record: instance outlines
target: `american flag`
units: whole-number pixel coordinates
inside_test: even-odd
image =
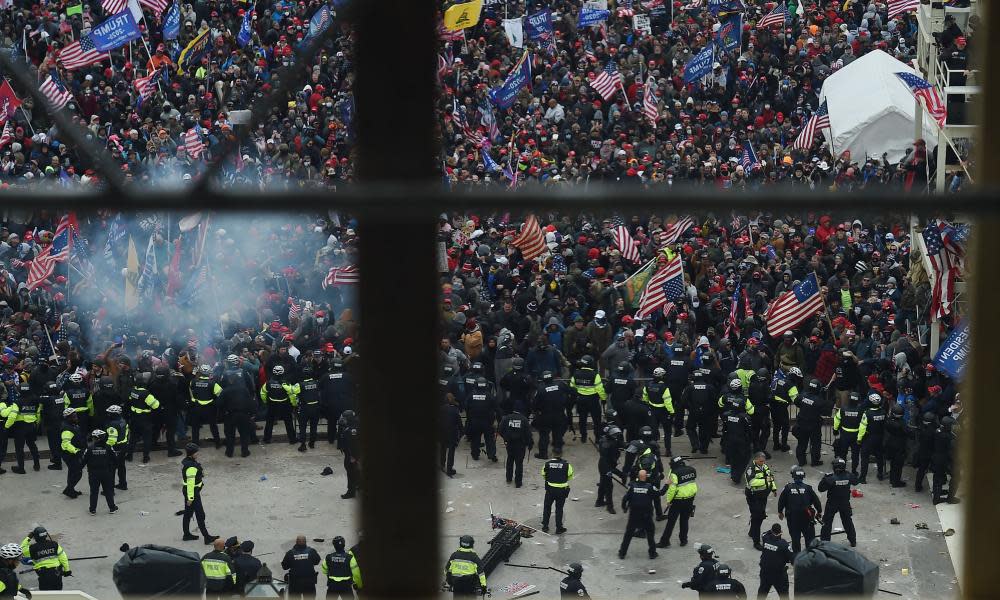
[[[289,320],[297,319],[301,316],[302,312],[302,308],[300,304],[293,298],[289,298],[289,312],[288,316]]]
[[[728,338],[733,328],[739,330],[739,326],[737,322],[737,312],[740,296],[741,285],[739,283],[731,298],[730,314],[727,320],[726,328],[724,333],[724,337]]]
[[[919,0],[889,0],[888,5],[888,18],[891,19],[900,14],[916,10],[919,4]]]
[[[334,286],[353,285],[359,283],[360,279],[358,268],[354,265],[348,265],[340,267],[331,267],[321,286],[325,289],[330,286]]]
[[[13,140],[14,136],[14,132],[11,119],[7,121],[3,128],[2,134],[0,134],[0,150]]]
[[[128,4],[128,0],[102,0],[101,5],[106,14],[112,15],[120,12],[124,10]]]
[[[110,54],[97,51],[95,43],[89,34],[81,36],[80,40],[71,43],[61,50],[58,55],[58,59],[66,70],[76,70],[104,60],[110,60]]]
[[[617,16],[620,18],[633,17],[636,13],[633,7],[633,0],[623,0],[622,5],[617,10]]]
[[[53,70],[46,79],[40,86],[40,90],[53,110],[57,110],[66,106],[73,98],[72,94],[64,87],[61,80]]]
[[[146,76],[141,78],[137,78],[134,82],[134,86],[139,94],[141,101],[144,101],[155,93],[157,85],[154,79],[159,76],[159,70],[154,70]]]
[[[937,123],[939,127],[944,127],[947,119],[947,107],[942,101],[937,91],[930,83],[916,75],[904,72],[899,72],[895,75],[906,84],[915,97],[923,100],[923,105],[930,115]]]
[[[151,11],[157,16],[161,14],[166,9],[169,4],[169,0],[139,0],[140,4]]]
[[[614,61],[609,61],[605,68],[590,82],[591,87],[598,91],[605,100],[608,100],[614,96],[622,85],[622,77]]]
[[[438,31],[438,38],[446,42],[459,41],[465,41],[465,29],[454,30],[454,31],[447,29],[443,22],[439,24]]]
[[[545,242],[545,238],[534,215],[528,215],[517,238],[510,243],[520,249],[523,256],[526,260],[532,260],[542,255],[547,249]]]
[[[640,3],[643,8],[647,10],[651,10],[654,8],[664,5],[664,0],[649,0],[647,1],[641,1]]]
[[[196,128],[191,128],[182,135],[182,146],[189,156],[193,158],[198,158],[203,152],[205,148],[204,144],[201,139],[200,135]]]
[[[955,245],[944,241],[943,233],[951,226],[941,221],[932,221],[924,229],[922,234],[928,257],[931,263],[933,270],[931,277],[933,285],[931,311],[938,319],[952,313],[952,304],[954,300],[955,280],[960,275],[963,262],[962,255],[956,251]]]
[[[619,224],[614,231],[614,237],[615,243],[621,252],[622,257],[634,263],[640,262],[640,255],[636,243],[625,226]]]
[[[77,228],[75,214],[69,213],[61,218],[53,237],[52,243],[33,260],[29,264],[28,277],[26,282],[29,290],[33,290],[43,283],[54,271],[56,263],[63,262],[69,257],[72,245],[72,228]]]
[[[674,223],[666,225],[663,232],[660,235],[660,248],[663,249],[676,242],[685,231],[694,225],[694,220],[686,216]]]
[[[814,271],[808,275],[804,280],[779,296],[768,309],[765,315],[765,320],[769,334],[773,339],[787,331],[793,329],[818,312],[825,306]]]
[[[484,139],[481,133],[477,130],[472,129],[469,125],[464,106],[459,106],[457,99],[453,101],[453,121],[462,131],[469,140],[478,145],[483,143]]]
[[[749,219],[734,212],[731,213],[730,232],[729,231],[730,236],[734,236],[740,232],[743,229],[747,227],[749,223]]]
[[[757,26],[760,28],[764,28],[776,25],[784,25],[789,15],[787,5],[781,0],[779,0],[775,9],[763,17],[761,19]]]
[[[482,114],[481,119],[481,124],[487,127],[489,132],[489,140],[492,141],[500,137],[500,132],[498,124],[490,102],[485,97],[480,104],[480,110]]]
[[[746,287],[742,287],[742,295],[744,303],[744,310],[745,314],[744,318],[749,318],[754,316],[754,312],[750,303]]]
[[[658,114],[657,103],[655,92],[655,83],[654,79],[651,75],[647,80],[643,96],[643,113],[645,117],[649,119],[655,129]]]
[[[831,126],[830,121],[827,102],[824,101],[803,128],[800,134],[793,144],[793,149],[807,150],[811,147],[817,133]]]
[[[439,54],[438,57],[438,74],[439,80],[444,78],[447,75],[451,68],[451,63],[446,56]]]
[[[652,314],[657,310],[662,308],[668,301],[680,297],[684,292],[683,272],[681,256],[678,254],[650,278],[642,294],[636,316],[640,319]]]
[[[584,54],[585,52],[585,57],[588,61],[593,62],[597,62],[597,58],[593,46],[589,40],[585,44]]]
[[[757,156],[754,151],[750,142],[746,142],[743,147],[743,152],[740,160],[740,164],[748,173],[754,167],[759,165],[759,161]]]

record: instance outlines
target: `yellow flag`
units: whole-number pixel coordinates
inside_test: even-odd
[[[139,303],[137,284],[139,277],[139,262],[135,245],[131,235],[128,243],[127,266],[125,276],[125,308],[127,311],[136,309]]]
[[[183,49],[177,60],[178,73],[183,74],[187,71],[191,71],[196,68],[200,60],[210,49],[211,38],[209,38],[210,28],[206,27]]]
[[[474,26],[479,22],[482,8],[482,0],[472,0],[474,1],[454,5],[446,10],[444,16],[444,24],[447,29],[452,30],[458,30],[468,28]]]

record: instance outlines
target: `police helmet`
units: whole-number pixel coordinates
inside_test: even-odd
[[[83,377],[79,372],[75,372],[69,376],[69,380],[71,383],[78,384],[83,382]]]
[[[343,368],[343,360],[339,357],[337,357],[333,359],[331,364],[334,369],[339,369]]]
[[[307,365],[303,367],[302,371],[303,375],[307,376],[311,376],[314,374],[315,370],[311,365]]]
[[[953,426],[955,422],[954,418],[950,416],[944,416],[940,421],[941,427],[947,428]]]
[[[100,429],[96,429],[91,432],[91,437],[97,440],[102,439],[108,435],[104,430]]]
[[[619,372],[623,373],[627,373],[630,369],[631,366],[629,362],[625,361],[623,361],[618,364],[617,369]]]
[[[13,543],[9,543],[0,547],[0,559],[9,560],[15,560],[21,558],[22,552],[20,545]]]
[[[589,367],[593,366],[594,362],[593,356],[588,355],[584,355],[580,360],[580,365],[585,367]]]
[[[684,466],[684,457],[679,455],[671,458],[670,463],[672,467]]]
[[[808,382],[807,387],[811,390],[815,391],[820,389],[820,381],[815,378],[811,378]]]
[[[24,381],[19,384],[19,389],[22,393],[26,393],[30,392],[31,388],[31,387],[29,383],[30,382]]]
[[[63,417],[67,418],[76,415],[76,410],[73,408],[68,406],[64,408],[63,413]]]
[[[801,467],[796,465],[792,467],[790,471],[790,475],[795,479],[804,479],[805,475],[805,471]]]
[[[645,426],[640,429],[640,438],[644,440],[648,440],[653,438],[653,432],[652,428],[648,426]]]
[[[470,535],[462,535],[460,538],[460,548],[470,549],[474,547],[474,538]]]
[[[272,374],[276,376],[280,376],[284,375],[285,371],[284,367],[281,365],[276,365],[272,370]]]
[[[102,376],[99,381],[100,386],[102,389],[109,390],[113,389],[114,385],[113,379],[109,376]]]
[[[937,421],[937,419],[935,414],[931,412],[925,412],[922,417],[924,423],[929,424]]]
[[[897,404],[892,407],[891,412],[894,417],[902,417],[904,413],[904,410],[902,406]]]
[[[768,369],[764,368],[759,368],[756,372],[757,377],[764,379],[768,378],[770,374],[769,373]]]
[[[159,377],[168,376],[170,373],[170,369],[164,365],[160,365],[154,369],[155,375]]]
[[[569,567],[568,574],[572,577],[577,578],[577,579],[581,577],[583,572],[583,567],[579,562],[569,563]]]
[[[118,405],[110,405],[106,410],[106,414],[117,415],[122,413],[122,408]]]
[[[860,398],[860,395],[855,391],[853,391],[849,393],[849,398],[852,404],[858,402]]]
[[[712,558],[715,554],[714,548],[710,545],[706,544],[700,544],[697,549],[699,555],[706,558]]]
[[[452,376],[455,372],[455,367],[451,365],[444,365],[442,368],[443,375],[448,376]]]
[[[347,420],[353,420],[356,418],[356,414],[354,410],[348,410],[342,411],[341,418]]]
[[[618,414],[616,410],[612,407],[608,406],[604,413],[605,421],[613,421],[617,418]]]
[[[474,362],[471,366],[471,371],[474,373],[481,373],[484,371],[484,367],[482,363],[480,362]]]
[[[846,470],[847,464],[845,459],[838,457],[833,460],[833,467],[835,472],[842,472]]]
[[[486,387],[488,383],[485,377],[478,377],[476,380],[476,386],[479,387]]]
[[[512,362],[512,366],[513,370],[521,370],[524,366],[524,359],[519,357],[515,357]]]
[[[801,370],[797,367],[791,367],[789,370],[788,375],[791,376],[801,378],[802,374]]]
[[[152,373],[146,371],[139,374],[138,379],[138,383],[142,386],[147,386],[152,379]]]
[[[706,374],[700,369],[696,369],[693,374],[693,378],[698,379],[702,379],[704,378]]]
[[[653,373],[653,377],[657,379],[665,377],[666,373],[665,369],[662,368],[662,367],[658,367],[654,369]]]
[[[731,576],[732,571],[729,565],[724,563],[719,563],[716,568],[716,571],[719,577],[727,577]]]
[[[199,374],[203,376],[207,376],[211,374],[212,369],[211,368],[208,364],[203,364],[199,366]]]
[[[191,456],[199,451],[199,446],[194,443],[188,443],[185,447],[185,451],[187,456]]]
[[[876,393],[871,393],[868,397],[869,402],[873,405],[878,405],[882,403],[882,398],[880,394]]]
[[[621,429],[618,426],[612,425],[607,429],[607,434],[612,437],[617,437],[615,438],[621,437],[622,433]]]
[[[346,548],[346,543],[345,539],[341,536],[335,536],[332,541],[334,547],[336,551],[342,551]]]
[[[738,390],[742,388],[742,382],[737,378],[738,379],[733,379],[729,381],[729,385],[730,389],[734,390]]]
[[[32,532],[32,537],[39,541],[48,538],[48,533],[46,529],[42,525],[34,528]]]
[[[229,354],[226,359],[227,364],[230,366],[238,366],[239,362],[239,357],[235,354]]]
[[[547,381],[551,381],[554,377],[552,372],[550,371],[544,371],[542,374],[542,380]]]

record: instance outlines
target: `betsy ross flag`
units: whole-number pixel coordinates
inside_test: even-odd
[[[195,127],[182,134],[182,148],[193,158],[198,158],[203,152],[205,148],[204,144],[201,140],[200,134]]]
[[[622,85],[622,77],[614,61],[609,61],[603,70],[590,82],[590,86],[600,93],[603,98],[607,101],[614,96]]]
[[[649,280],[640,300],[640,305],[636,315],[637,320],[645,317],[664,307],[668,302],[681,296],[684,292],[683,270],[680,254],[670,260],[654,275]]]
[[[137,78],[133,84],[139,95],[140,99],[140,103],[152,96],[158,88],[154,79],[159,76],[159,70],[154,70],[148,75],[141,78]]]
[[[104,60],[110,60],[110,54],[98,51],[94,42],[90,35],[82,35],[80,40],[71,43],[61,50],[58,55],[58,59],[62,64],[64,68],[71,71],[85,67]]]
[[[40,90],[53,110],[57,110],[66,106],[73,98],[72,94],[66,89],[58,75],[52,70],[47,78],[40,86]]]
[[[621,252],[622,257],[634,263],[640,262],[640,254],[635,241],[630,234],[627,228],[623,225],[618,225],[614,231],[614,237],[615,243]]]
[[[938,220],[929,223],[924,229],[921,234],[925,244],[928,257],[932,266],[931,281],[933,285],[931,311],[938,319],[952,313],[952,305],[954,298],[956,278],[960,276],[963,263],[963,249],[950,241],[946,242],[945,238],[950,236],[951,225]]]
[[[942,101],[937,91],[930,83],[916,75],[904,72],[899,72],[894,74],[908,87],[915,97],[923,101],[923,105],[930,115],[937,123],[939,127],[944,127],[947,119],[947,107]]]
[[[517,237],[511,244],[519,249],[526,260],[532,260],[542,255],[547,249],[545,242],[545,238],[534,215],[528,215],[521,229],[520,233]]]
[[[334,286],[353,285],[359,283],[360,279],[359,273],[357,267],[353,265],[348,265],[339,267],[331,267],[321,286],[325,289],[330,286]]]
[[[683,217],[676,222],[665,226],[664,230],[660,235],[660,246],[661,250],[676,242],[685,231],[694,225],[693,219],[689,217]]]
[[[779,296],[768,309],[764,317],[769,335],[774,339],[787,331],[794,329],[807,319],[818,313],[824,306],[815,272],[808,275],[804,280]]]
[[[888,18],[891,19],[898,15],[916,10],[920,4],[919,0],[889,0],[888,5]]]
[[[807,150],[811,147],[817,133],[830,126],[830,121],[828,107],[828,103],[824,101],[806,124],[793,144],[793,149]]]
[[[33,290],[43,283],[54,271],[56,263],[65,262],[70,255],[72,249],[73,229],[78,229],[75,214],[69,213],[61,218],[53,237],[51,244],[47,247],[33,260],[29,264],[27,286],[29,290]]]
[[[655,128],[658,114],[656,96],[655,93],[655,83],[654,79],[651,75],[647,80],[644,90],[643,99],[643,114],[652,124]]]
[[[761,19],[757,26],[760,28],[764,28],[776,25],[784,25],[789,16],[788,9],[786,5],[783,1],[779,0],[775,9],[763,17]]]

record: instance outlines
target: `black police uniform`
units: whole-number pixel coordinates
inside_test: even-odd
[[[638,439],[640,430],[644,427],[648,426],[652,429],[656,424],[651,409],[648,404],[644,403],[637,397],[633,397],[626,402],[622,411],[619,412],[626,434],[626,439],[630,441]]]
[[[130,422],[131,430],[130,441],[126,458],[130,460],[140,439],[143,443],[142,448],[144,462],[148,462],[149,455],[152,448],[154,415],[152,414],[156,409],[146,403],[146,398],[153,395],[146,387],[137,383],[129,393],[127,400],[131,413]]]
[[[778,497],[778,512],[784,516],[787,521],[793,552],[798,553],[803,547],[807,547],[815,536],[815,516],[822,513],[822,505],[819,497],[811,486],[800,480],[796,480],[785,485]],[[800,538],[804,538],[804,544],[800,544]]]
[[[120,414],[112,416],[110,414],[106,423],[106,428],[109,436],[108,443],[115,452],[115,468],[113,482],[117,489],[127,490],[127,471],[126,462],[123,456],[130,442],[131,433],[130,428]]]
[[[547,531],[552,507],[555,503],[555,516],[557,533],[561,533],[564,529],[563,524],[563,513],[564,505],[569,493],[569,483],[574,474],[572,465],[562,458],[551,458],[544,463],[541,471],[545,484],[545,493],[543,503],[543,514],[542,519],[543,531]]]
[[[884,449],[885,457],[889,463],[889,476],[890,484],[894,487],[901,487],[906,484],[901,479],[902,469],[905,461],[907,449],[907,440],[909,433],[906,425],[901,415],[890,415],[886,422],[884,440]]]
[[[292,393],[283,386],[287,385],[294,389],[294,385],[290,380],[286,380],[287,374],[280,376],[271,376],[261,390],[261,399],[266,397],[267,413],[263,438],[263,442],[267,444],[271,442],[274,423],[280,419],[284,422],[289,444],[295,443],[297,440],[292,411]]]
[[[61,428],[65,404],[64,395],[58,391],[58,386],[53,382],[49,382],[40,398],[42,405],[42,421],[46,432],[50,454],[50,470],[56,470],[61,468],[62,460],[62,453],[60,447]]]
[[[778,535],[769,531],[763,534],[761,543],[763,547],[760,560],[760,582],[758,590],[758,598],[766,597],[772,586],[782,599],[788,599],[789,583],[786,565],[791,563],[794,556],[788,542]]]
[[[210,538],[205,522],[206,516],[201,497],[201,493],[203,485],[203,469],[199,462],[189,456],[182,461],[182,494],[185,500],[182,521],[182,525],[185,536],[190,535],[189,527],[192,515],[195,517],[200,530],[206,540]]]
[[[884,451],[884,436],[886,416],[884,410],[880,407],[871,407],[864,411],[863,421],[865,426],[863,436],[861,437],[860,456],[861,461],[859,483],[866,483],[871,456],[876,457],[877,479],[881,481],[884,477],[885,456]]]
[[[770,467],[766,464],[758,466],[755,461],[747,467],[744,474],[746,483],[745,494],[750,514],[750,527],[748,533],[756,547],[760,542],[760,527],[766,517],[766,507],[768,495],[776,492],[776,488]]]
[[[439,465],[442,471],[451,476],[455,474],[454,465],[455,452],[462,435],[463,427],[460,411],[458,405],[450,402],[441,406],[439,423],[440,435]]]
[[[217,421],[219,405],[217,401],[217,391],[221,393],[221,389],[217,390],[218,383],[213,376],[198,375],[189,384],[190,396],[190,401],[187,412],[187,421],[191,428],[191,441],[196,444],[201,444],[200,433],[202,425],[208,425],[216,448],[221,447],[221,439]]]
[[[645,450],[637,456],[630,475],[632,480],[637,480],[640,469],[647,471],[647,482],[651,484],[656,492],[653,498],[653,504],[657,520],[661,520],[664,518],[662,507],[660,488],[665,473],[659,451],[659,446],[654,442],[647,442]]]
[[[934,504],[954,500],[958,486],[955,472],[952,468],[956,444],[954,433],[951,426],[941,425],[934,434],[934,446],[931,463],[933,475],[932,482],[932,497]],[[945,483],[948,487],[948,491],[944,492]]]
[[[613,435],[606,431],[601,436],[598,443],[599,457],[598,462],[599,480],[595,507],[607,506],[608,512],[615,514],[613,498],[613,474],[621,475],[621,471],[617,468],[622,448],[622,443],[619,435]]]
[[[288,571],[288,599],[296,598],[300,595],[307,599],[316,597],[316,588],[317,574],[315,567],[320,564],[321,558],[316,550],[306,545],[295,545],[286,552],[281,564],[282,568]]]
[[[811,388],[807,388],[806,392],[798,396],[794,402],[798,409],[796,424],[793,429],[793,434],[798,440],[795,450],[796,458],[799,466],[805,466],[808,451],[812,466],[821,466],[821,443],[822,421],[825,404],[817,391]]]
[[[750,460],[751,450],[751,443],[750,439],[751,427],[750,416],[740,409],[730,409],[722,414],[723,429],[722,446],[725,453],[726,462],[730,467],[730,478],[734,483],[738,483],[740,475]]]
[[[347,479],[347,491],[341,498],[353,498],[360,483],[360,439],[359,424],[357,418],[349,419],[343,413],[337,424],[338,436],[338,448],[344,453],[344,467]]]
[[[61,428],[61,451],[68,470],[67,475],[67,484],[63,494],[74,497],[79,494],[75,488],[77,484],[82,478],[83,470],[82,461],[82,454],[85,448],[85,438],[79,426],[65,419]],[[69,451],[70,447],[76,449],[76,453]]]
[[[655,379],[645,385],[643,389],[643,398],[649,405],[656,424],[653,427],[654,439],[660,440],[659,430],[662,426],[664,432],[663,443],[667,455],[672,455],[671,448],[671,439],[673,430],[674,416],[673,400],[667,385],[663,380]]]
[[[76,409],[80,427],[84,430],[89,430],[90,420],[90,415],[88,410],[79,410],[88,406],[90,394],[88,389],[84,383],[77,385],[67,380],[63,389],[65,396],[66,406]]]
[[[783,450],[788,450],[787,440],[789,431],[789,406],[799,395],[798,385],[801,383],[796,376],[790,376],[778,383],[770,403],[770,409],[773,425],[773,447],[774,451]]]
[[[702,591],[702,595],[745,600],[747,596],[744,585],[730,576],[722,577],[720,576],[706,584]]]
[[[825,475],[821,480],[818,487],[819,492],[827,491],[827,500],[823,516],[820,538],[828,542],[831,538],[833,520],[836,515],[840,514],[843,527],[851,546],[856,546],[856,533],[852,517],[852,510],[850,502],[851,494],[851,486],[857,485],[858,477],[852,473],[840,472]]]
[[[333,366],[331,371],[324,376],[321,387],[321,396],[324,414],[327,421],[328,433],[328,442],[332,444],[336,441],[336,424],[344,410],[355,410],[355,387],[350,374],[344,371],[343,367]]]
[[[770,399],[771,395],[770,382],[768,377],[759,376],[755,372],[750,378],[747,392],[747,396],[754,408],[754,412],[751,418],[751,446],[753,452],[765,452],[771,429]]]
[[[114,483],[114,475],[119,458],[113,449],[104,440],[92,442],[84,452],[82,462],[87,469],[90,492],[90,501],[89,510],[92,512],[96,511],[99,493],[102,488],[110,511],[118,510],[114,499],[115,488]]]
[[[705,558],[694,569],[690,580],[683,583],[681,587],[691,589],[695,591],[701,592],[705,591],[706,586],[717,577],[718,560],[714,558]]]
[[[314,448],[317,437],[317,431],[321,410],[320,404],[321,398],[318,380],[311,375],[301,381],[298,402],[298,413],[300,441],[300,449],[304,449],[306,442],[306,429],[308,424],[309,429],[308,444],[310,448]]]
[[[160,403],[160,408],[153,413],[154,419],[153,428],[154,444],[158,441],[160,429],[163,429],[169,456],[179,456],[181,453],[176,446],[178,416],[184,403],[183,387],[183,377],[179,372],[166,370],[165,372],[157,373],[149,385],[149,391]],[[214,432],[218,430],[213,417]]]
[[[224,386],[217,399],[219,409],[223,416],[225,438],[226,456],[233,457],[237,432],[239,436],[241,448],[241,456],[246,457],[250,455],[249,445],[253,437],[254,427],[253,419],[256,412],[256,399],[239,378],[227,376]]]
[[[551,380],[547,381],[543,380],[538,386],[535,395],[533,408],[535,413],[534,426],[539,431],[538,450],[537,458],[547,459],[550,437],[554,449],[561,449],[563,445],[563,437],[567,428],[568,420],[566,410],[572,405],[572,390],[564,383]]]
[[[675,347],[673,357],[668,360],[664,366],[666,373],[664,380],[668,387],[673,400],[674,416],[674,437],[680,437],[684,429],[684,421],[685,411],[689,408],[684,393],[687,386],[690,372],[689,362],[683,355],[683,350]]]
[[[467,409],[466,434],[469,440],[472,458],[477,461],[480,456],[480,449],[485,438],[486,453],[490,460],[496,461],[496,447],[493,424],[497,414],[497,407],[495,395],[488,383],[486,386],[477,386],[470,398]]]
[[[505,442],[507,451],[506,466],[506,480],[509,484],[513,480],[517,488],[522,487],[523,475],[523,465],[526,451],[530,450],[533,445],[533,441],[528,420],[524,415],[516,411],[503,416],[500,423],[499,433]]]
[[[718,395],[715,386],[710,383],[707,378],[699,374],[685,390],[682,394],[682,402],[687,408],[689,412],[686,426],[686,430],[691,444],[692,454],[699,452],[705,455],[711,442],[711,437],[714,432],[711,425]]]
[[[627,370],[623,370],[619,368],[615,370],[612,377],[604,381],[605,390],[607,394],[608,402],[614,410],[621,412],[628,400],[636,395],[637,389],[636,383]]]
[[[648,546],[648,553],[651,558],[656,556],[655,537],[655,529],[653,519],[653,513],[654,497],[659,495],[654,485],[647,481],[633,481],[624,495],[622,501],[622,509],[628,512],[628,519],[625,532],[619,550],[619,557],[624,559],[632,538],[638,529],[642,529],[646,538]]]
[[[915,481],[915,490],[919,492],[923,490],[924,479],[932,461],[934,445],[934,438],[937,428],[937,423],[934,421],[925,421],[921,423],[920,428],[917,433],[917,447],[914,460],[916,468]]]
[[[500,404],[501,410],[507,413],[514,411],[524,414],[529,410],[530,406],[529,401],[529,397],[535,386],[530,376],[526,374],[523,370],[516,369],[509,372],[502,377],[499,384],[500,389],[503,391],[503,400]]]
[[[33,461],[34,470],[38,471],[40,467],[40,458],[36,440],[40,420],[39,416],[41,405],[40,397],[32,390],[21,393],[15,402],[19,417],[13,424],[12,430],[14,439],[14,447],[16,460],[19,470],[23,472],[25,456],[24,449],[26,445],[31,454]],[[32,422],[27,422],[21,419],[25,416],[36,420]],[[0,423],[1,428],[4,423]]]
[[[588,414],[593,421],[593,431],[596,438],[600,433],[603,413],[601,405],[600,393],[586,394],[580,393],[580,388],[594,388],[603,394],[603,388],[600,376],[593,367],[580,367],[572,373],[571,386],[575,388],[579,431],[582,443],[587,441],[587,432]]]
[[[560,597],[590,598],[588,593],[580,578],[569,575],[560,581]]]

